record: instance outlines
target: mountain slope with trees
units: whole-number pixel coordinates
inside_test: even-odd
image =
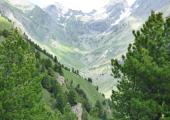
[[[0,0],[0,12],[9,18],[24,30],[31,39],[33,40],[51,53],[55,54],[60,61],[69,67],[74,67],[80,70],[80,74],[93,78],[93,84],[99,86],[99,91],[105,94],[105,96],[109,98],[111,94],[112,89],[114,89],[116,85],[116,82],[112,80],[110,68],[110,59],[115,58],[120,58],[122,54],[125,54],[129,43],[133,42],[132,29],[138,29],[142,25],[149,15],[151,10],[163,12],[166,16],[170,14],[170,0],[135,0],[135,3],[131,6],[128,5],[127,0],[112,0],[104,7],[99,10],[93,11],[89,13],[85,13],[81,11],[68,9],[64,7],[57,3],[54,3],[46,8],[42,8],[34,4],[29,2],[31,0],[22,0],[22,2],[18,2],[18,0]]]
[[[170,120],[170,114],[170,70],[170,18],[168,17],[164,19],[162,13],[156,13],[152,11],[150,16],[140,30],[132,32],[135,39],[133,44],[129,44],[128,50],[125,56],[123,55],[121,60],[115,59],[111,60],[113,76],[119,80],[117,87],[112,93],[111,101],[104,99],[101,94],[98,93],[98,87],[92,86],[91,82],[94,81],[90,78],[86,79],[80,76],[78,71],[73,68],[71,69],[59,62],[56,56],[53,56],[29,39],[27,35],[18,28],[14,28],[12,22],[6,18],[0,16],[0,118],[3,120],[69,120],[76,120],[80,118],[83,120],[149,120]]]
[[[14,28],[11,21],[4,17],[0,17],[0,26],[8,25],[5,27],[1,27],[0,36],[0,100],[0,117],[2,120],[6,120],[10,119],[15,120],[60,120],[77,120],[77,114],[72,110],[76,105],[81,104],[82,114],[81,118],[84,120],[107,119],[109,115],[105,109],[100,110],[99,108],[104,108],[109,107],[108,103],[100,93],[98,93],[94,86],[78,74],[77,70],[72,73],[69,68],[58,62],[57,57],[50,54],[45,50],[40,47],[29,39],[25,33],[22,33],[19,28]],[[80,80],[87,84],[89,89],[91,86],[93,90],[92,92],[93,94],[86,95],[87,93],[81,84],[74,85],[64,78],[63,70],[68,72],[69,76],[77,76],[76,81]],[[93,97],[92,95],[96,96],[96,99],[92,101]],[[71,77],[73,82],[75,77]],[[61,85],[61,79],[63,83]]]

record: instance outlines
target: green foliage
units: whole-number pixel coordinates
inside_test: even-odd
[[[1,34],[3,35],[1,36],[8,37],[10,33],[8,30],[4,29]]]
[[[54,67],[54,71],[58,72],[59,74],[63,76],[63,73],[62,68],[60,64],[55,64]]]
[[[79,75],[79,70],[74,70],[76,69],[72,68],[72,72],[78,75]]]
[[[11,35],[7,37],[7,39],[0,44],[0,66],[1,64],[0,71],[0,115],[2,120],[19,120],[23,119],[28,120],[41,120],[46,117],[47,113],[44,107],[43,102],[41,99],[42,97],[42,90],[40,82],[42,78],[42,74],[38,74],[36,67],[35,68],[36,63],[35,56],[31,51],[29,46],[22,38],[19,34],[17,30],[14,30]]]
[[[52,61],[49,59],[42,59],[42,63],[43,63],[46,69],[48,69],[52,67]]]
[[[107,115],[105,109],[104,111],[104,106],[102,105],[100,101],[97,101],[94,108],[93,109],[92,108],[91,115],[96,118],[100,118],[102,120],[107,120]]]
[[[71,111],[71,108],[69,104],[66,104],[65,108],[64,109],[65,115],[64,113],[63,120],[77,120],[77,118],[75,114],[69,111]]]
[[[90,78],[88,78],[88,82],[92,83],[92,79]]]
[[[83,110],[82,119],[83,120],[89,120],[88,112],[85,110]]]
[[[56,80],[52,77],[48,75],[45,75],[42,80],[41,83],[43,87],[44,88],[50,92],[55,94],[55,90],[53,90],[57,88],[54,88],[58,85],[57,84]],[[57,90],[56,89],[56,91],[57,91]]]
[[[53,70],[53,65],[51,59],[42,59],[38,49],[33,49],[34,44],[28,41],[24,40],[24,38],[19,34],[18,29],[14,31],[10,31],[8,35],[1,34],[5,37],[5,40],[0,43],[0,50],[1,48],[0,55],[0,115],[2,120],[45,120],[56,120],[67,119],[71,118],[71,120],[75,120],[76,116],[72,113],[71,108],[67,109],[67,97],[59,84],[56,79],[56,74]],[[52,99],[47,101],[50,102],[55,102],[57,107],[58,108],[53,108],[53,103],[45,103],[44,95],[42,91],[44,88],[49,91],[50,97]],[[56,102],[51,100],[55,98],[56,98]],[[8,32],[3,32],[6,33]]]
[[[169,96],[170,90],[170,56],[169,52],[170,34],[170,20],[168,17],[165,22],[161,13],[156,13],[152,12],[148,20],[143,26],[140,31],[133,31],[135,38],[135,42],[129,45],[128,50],[126,57],[122,55],[122,64],[120,64],[118,60],[112,60],[112,64],[113,68],[112,71],[115,78],[119,78],[120,80],[117,87],[118,91],[113,91],[112,97],[112,101],[114,112],[113,111],[115,119],[136,120],[167,120],[170,115],[170,94]]]
[[[67,104],[67,99],[65,95],[60,93],[60,94],[57,95],[56,100],[56,106],[62,114],[63,112],[64,114],[64,109]]]
[[[76,90],[79,95],[80,96],[86,99],[87,99],[87,97],[85,93],[81,88],[80,90],[79,84],[76,88]]]
[[[35,52],[35,55],[36,59],[40,60],[40,56],[41,58],[40,53],[41,52],[36,51],[38,52]]]
[[[104,98],[97,92],[95,87],[80,76],[78,70],[74,70],[74,74],[70,72],[70,69],[59,63],[56,56],[54,57],[45,50],[42,49],[36,44],[27,38],[29,37],[24,33],[24,35],[21,35],[18,30],[2,29],[0,36],[2,36],[3,40],[0,44],[0,118],[3,120],[62,120],[60,119],[69,120],[77,120],[76,115],[72,113],[71,106],[78,104],[76,103],[81,103],[83,108],[83,120],[89,119],[89,114],[93,107],[93,103],[101,98],[101,102]],[[58,75],[63,75],[63,71],[62,67],[64,70],[68,70],[69,74],[66,78],[71,78],[70,80],[76,79],[80,82],[74,83],[73,81],[72,85],[69,84],[61,86],[57,81]],[[80,85],[75,88],[78,84]],[[95,118],[98,119],[98,117]]]
[[[10,30],[12,27],[12,26],[11,22],[7,19],[1,16],[1,13],[0,15],[0,31],[6,30]]]
[[[89,100],[85,100],[83,103],[84,107],[89,114],[92,108],[92,105],[87,101]]]
[[[85,93],[84,97],[85,95],[89,101],[90,105],[91,103],[93,107],[98,99],[99,100],[103,101],[104,99],[101,94],[97,91],[95,86],[94,86],[86,80],[80,76],[69,71],[64,69],[62,69],[64,74],[65,79],[67,79],[70,84],[72,81],[73,87],[76,87],[78,84],[80,87],[80,89]],[[83,93],[82,94],[83,96]]]
[[[58,63],[57,57],[55,55],[54,60],[55,61],[53,62]]]
[[[77,98],[78,96],[75,90],[73,90],[73,89],[69,91],[68,96],[68,100],[71,106],[73,106],[77,104]]]

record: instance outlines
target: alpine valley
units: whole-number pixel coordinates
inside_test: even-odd
[[[45,8],[41,8],[38,6],[25,0],[0,0],[0,12],[14,23],[14,25],[20,28],[23,32],[27,34],[29,38],[53,55],[56,55],[60,62],[71,68],[79,69],[81,76],[91,77],[93,80],[93,84],[99,86],[99,91],[105,94],[106,98],[110,97],[112,89],[116,87],[117,80],[112,80],[114,79],[111,74],[111,65],[110,60],[113,58],[119,59],[122,55],[126,53],[129,43],[132,43],[134,38],[132,34],[132,30],[138,30],[141,26],[146,20],[150,14],[151,10],[158,11],[162,12],[165,17],[170,15],[170,0],[137,0],[130,6],[126,0],[111,0],[107,5],[102,8],[98,10],[94,10],[88,13],[85,13],[81,11],[69,9],[58,3],[51,4]]]

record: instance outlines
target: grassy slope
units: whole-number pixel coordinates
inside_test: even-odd
[[[70,80],[67,82],[69,82],[73,81],[73,85],[76,87],[79,83],[80,84],[80,88],[86,93],[87,97],[92,105],[96,105],[95,104],[97,100],[103,101],[104,99],[104,97],[97,91],[95,86],[94,86],[86,80],[79,76],[74,73],[71,72],[64,69],[63,70],[63,71],[65,79]],[[45,53],[39,52],[41,53],[41,57],[48,59],[47,58],[51,59],[49,57],[44,54]]]
[[[101,100],[100,101],[104,100],[104,97],[97,91],[95,86],[94,86],[90,83],[84,79],[77,75],[64,69],[63,70],[65,79],[68,79],[70,83],[72,79],[73,81],[73,85],[76,86],[79,84],[80,84],[80,88],[85,92],[90,102],[93,106],[95,104],[97,100]],[[54,98],[47,90],[43,89],[43,96],[44,94],[43,100],[45,101],[46,105],[47,108],[48,106],[48,109],[53,109],[55,103],[55,99]],[[13,25],[6,19],[0,15],[0,31],[2,31],[6,29],[7,30],[9,30],[13,28]],[[40,52],[42,58],[47,58],[45,59],[49,58],[50,59],[49,57],[44,54],[45,53]],[[92,117],[92,116],[89,115],[89,120],[97,120],[97,119]],[[2,39],[4,38],[0,38],[0,42]],[[63,89],[65,89],[64,87]]]
[[[5,29],[8,30],[12,28],[12,26],[10,22],[6,19],[5,18],[0,16],[0,31]]]
[[[78,53],[76,57],[75,55],[76,51],[76,48],[66,45],[58,43],[59,42],[50,41],[49,39],[49,42],[45,45],[47,45],[50,51],[56,55],[57,55],[58,59],[62,62],[69,67],[72,66],[74,66],[79,69],[79,68],[83,68],[84,66],[84,64],[78,60],[82,55],[83,50],[77,50],[79,51],[79,55]]]
[[[11,29],[12,28],[12,24],[6,19],[0,15],[0,32],[6,29],[7,30]],[[4,40],[4,39],[1,35],[0,40],[0,42]]]
[[[90,83],[84,79],[79,76],[64,69],[63,70],[65,79],[69,80],[69,82],[73,81],[73,85],[76,87],[79,83],[81,89],[86,93],[88,100],[89,98],[90,103],[94,104],[93,105],[95,104],[97,100],[102,100],[100,101],[104,100],[103,96],[97,91],[95,86],[94,86]]]
[[[73,81],[73,85],[76,87],[79,83],[80,84],[80,88],[86,93],[87,97],[92,105],[96,105],[95,104],[97,100],[103,101],[104,99],[104,97],[97,91],[95,86],[94,86],[86,80],[79,76],[74,73],[71,72],[64,69],[63,70],[64,76],[66,80],[70,80],[67,82],[69,82]],[[46,58],[47,60],[47,58],[52,59],[50,58],[44,54],[45,53],[40,52],[42,58]],[[51,60],[52,62],[54,61],[52,60]]]
[[[8,20],[1,16],[0,17],[0,31],[2,31],[6,29],[7,30],[8,30],[12,29],[12,25]],[[47,90],[43,89],[44,100],[49,107],[50,105],[51,109],[53,106],[53,102],[54,104],[55,100]],[[47,55],[46,57],[43,53],[40,55],[43,55],[43,57],[47,58]],[[0,39],[1,41],[1,37]]]
[[[80,84],[80,88],[86,93],[88,100],[89,98],[90,103],[94,104],[93,105],[95,104],[97,100],[102,100],[100,101],[104,100],[103,96],[97,91],[95,86],[94,86],[90,83],[84,79],[77,75],[64,69],[63,70],[65,79],[68,79],[70,83],[72,79],[73,83],[73,85],[76,86],[79,84]],[[10,22],[3,17],[0,16],[0,31],[6,29],[8,30],[12,28],[12,26]],[[41,56],[44,58],[48,58],[48,56],[47,56],[43,53],[41,53]],[[50,97],[47,94],[46,90],[45,92],[44,90],[44,94],[48,96],[48,97],[44,97],[46,98]],[[49,102],[46,103],[51,103],[48,101],[52,101],[50,100],[45,99]]]
[[[43,89],[43,98],[46,104],[47,105],[51,108],[53,108],[55,104],[55,100],[56,101],[54,97],[52,97],[52,95],[45,89]]]

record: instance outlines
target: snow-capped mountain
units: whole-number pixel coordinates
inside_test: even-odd
[[[43,9],[25,0],[0,0],[0,9],[1,13],[5,15],[14,21],[35,41],[45,48],[50,52],[58,56],[59,60],[70,67],[74,67],[81,70],[81,74],[89,76],[94,79],[94,83],[100,87],[100,90],[108,95],[115,83],[110,75],[111,73],[110,63],[110,59],[115,58],[120,58],[120,56],[126,52],[127,47],[130,42],[133,42],[132,29],[138,29],[141,25],[147,18],[152,10],[164,12],[165,16],[170,15],[170,0],[136,0],[134,4],[130,4],[125,0],[111,0],[109,4],[98,10],[94,10],[88,13],[83,13],[82,11],[74,10],[65,7],[58,3],[55,3]]]

